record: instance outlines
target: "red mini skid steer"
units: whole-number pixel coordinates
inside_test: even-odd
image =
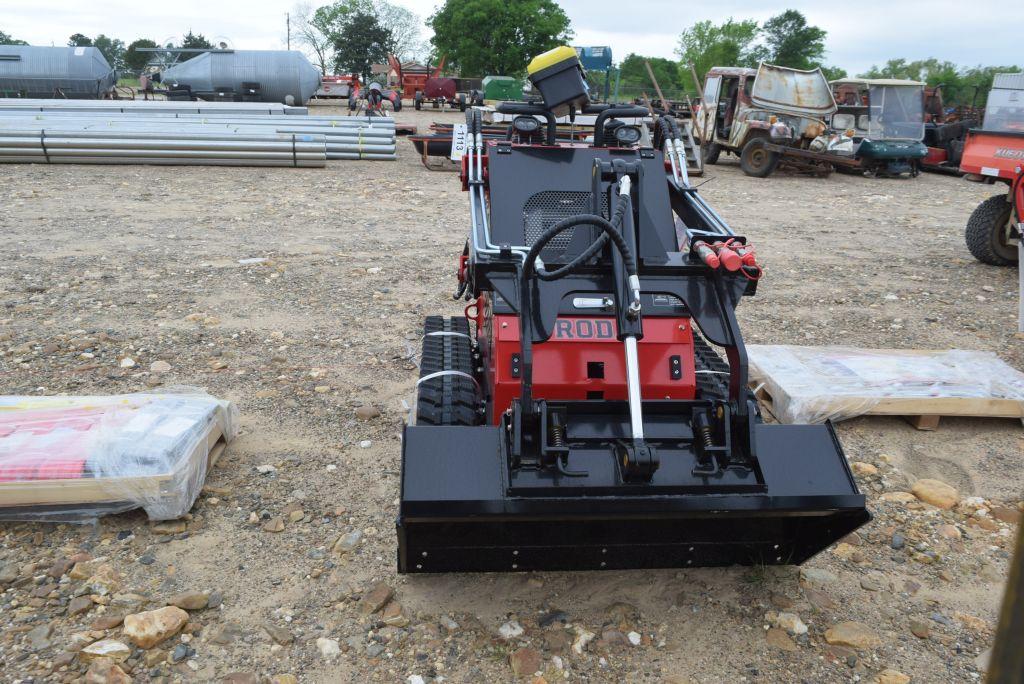
[[[463,187],[470,195],[470,236],[460,262],[458,298],[468,299],[465,317],[426,319],[416,420],[404,433],[397,566],[402,573],[603,569],[801,563],[870,519],[831,425],[765,425],[747,385],[747,359],[734,311],[741,297],[755,294],[761,270],[744,237],[735,234],[687,181],[678,125],[666,116],[656,121],[653,148],[641,145],[642,131],[619,120],[646,116],[643,107],[588,104],[576,55],[571,49],[536,59],[529,70],[545,104],[503,103],[498,110],[515,115],[505,140],[484,140],[479,111],[468,111],[469,149],[462,166]],[[567,110],[597,115],[592,144],[556,140],[556,118]]]

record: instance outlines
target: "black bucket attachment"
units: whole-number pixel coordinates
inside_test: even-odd
[[[724,469],[710,476],[701,474],[691,441],[658,436],[656,411],[650,411],[652,440],[657,443],[660,466],[650,483],[624,483],[609,448],[572,448],[570,475],[546,469],[512,468],[499,426],[409,426],[404,434],[401,507],[398,522],[398,568],[403,573],[608,569],[799,564],[870,520],[831,425],[755,425],[757,466],[750,469]],[[604,428],[612,439],[622,427],[612,419]]]

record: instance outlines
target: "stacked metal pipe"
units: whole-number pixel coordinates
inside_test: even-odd
[[[223,136],[219,134],[197,133],[86,131],[6,130],[0,130],[0,163],[107,164],[324,167],[326,163],[326,139],[322,136],[300,134],[244,135]]]
[[[227,142],[258,137],[293,136],[301,142],[311,136],[322,143],[326,159],[394,160],[396,156],[394,120],[384,117],[349,117],[309,116],[279,113],[255,115],[224,111],[222,106],[212,113],[192,111],[161,111],[154,109],[125,112],[110,110],[85,111],[62,109],[51,111],[4,109],[7,100],[0,100],[0,138],[13,131],[22,134],[29,131],[44,140],[73,133],[96,141],[107,139],[109,133],[117,133],[122,140],[191,140],[219,140]],[[110,145],[108,159],[154,159],[155,155],[119,154],[131,146]],[[25,155],[7,151],[8,145],[0,145],[0,161],[26,161]],[[181,149],[168,145],[168,157],[189,159],[198,164],[204,155],[175,156]],[[43,154],[41,160],[63,159],[69,155],[50,156]],[[240,161],[255,156],[241,155],[232,158]],[[85,158],[96,158],[104,155],[81,155]],[[147,143],[146,149],[153,149],[154,143]]]
[[[307,115],[308,107],[290,106],[277,103],[241,102],[215,102],[160,100],[105,100],[0,98],[0,111],[22,111],[51,112],[66,111],[111,113],[109,112],[168,113],[188,112],[209,114],[218,113],[230,113],[251,115],[272,114]]]

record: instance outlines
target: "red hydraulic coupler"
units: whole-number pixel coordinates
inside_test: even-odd
[[[734,250],[735,248],[728,242],[716,242],[711,245],[723,267],[728,271],[737,271],[742,267],[743,263],[740,256]]]
[[[731,246],[742,262],[744,275],[752,280],[756,280],[760,278],[762,274],[762,269],[756,261],[756,256],[753,248],[749,246],[734,242]]]
[[[693,245],[692,249],[702,261],[712,269],[717,269],[720,264],[720,260],[714,249],[703,241],[696,241]]]
[[[757,267],[756,256],[753,247],[735,243],[732,246],[733,249],[740,258],[742,263],[744,266]]]

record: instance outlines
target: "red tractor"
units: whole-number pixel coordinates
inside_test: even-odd
[[[384,106],[384,102],[390,102],[395,113],[401,111],[402,105],[401,94],[397,91],[385,89],[375,82],[371,82],[365,89],[361,88],[357,84],[350,93],[348,103],[348,108],[353,115],[365,112],[365,116],[387,116]]]
[[[400,61],[393,55],[389,55],[388,61],[392,71],[396,74],[399,84],[398,89],[406,97],[412,97],[416,110],[422,110],[425,104],[431,104],[436,109],[447,107],[465,112],[467,105],[475,104],[478,98],[475,93],[458,92],[458,83],[456,79],[441,77],[446,57],[442,57],[440,64],[429,73],[404,73]]]
[[[926,87],[924,93],[924,117],[925,121],[924,142],[928,149],[928,154],[920,163],[922,168],[929,171],[956,174],[960,174],[960,163],[968,130],[976,126],[980,120],[977,109],[973,105],[948,108],[943,101],[943,84],[932,87]]]
[[[997,74],[989,94],[982,128],[968,131],[959,168],[968,180],[990,183],[1006,183],[1010,192],[988,198],[977,207],[969,219],[966,228],[966,243],[973,256],[983,263],[1002,266],[1018,265],[1024,207],[1024,190],[1022,186],[1024,171],[1024,74]]]
[[[560,47],[530,62],[529,76],[545,103],[504,102],[497,110],[515,117],[505,138],[486,139],[479,109],[467,110],[467,146],[461,160],[462,189],[469,195],[468,239],[458,263],[458,298],[468,300],[463,316],[426,318],[415,423],[403,433],[400,511],[396,525],[400,573],[565,570],[800,564],[871,519],[831,425],[765,425],[748,384],[747,356],[734,309],[756,290],[761,272],[747,239],[733,232],[679,170],[680,128],[670,117],[659,117],[650,143],[631,122],[648,114],[646,107],[590,104],[579,58],[571,47]],[[593,143],[557,138],[556,117],[571,109],[595,116]]]

